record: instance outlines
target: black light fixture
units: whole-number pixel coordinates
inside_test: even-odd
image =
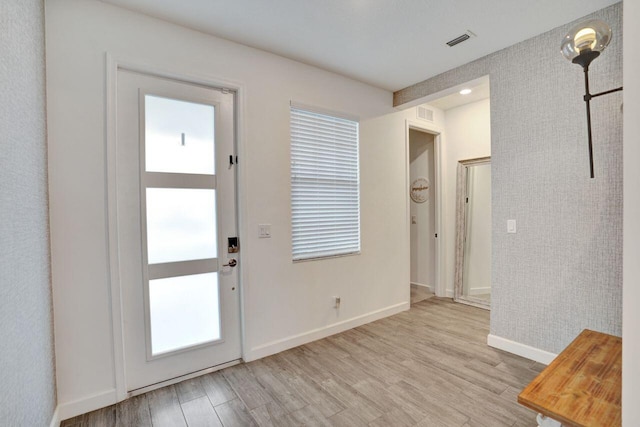
[[[590,175],[592,179],[594,176],[590,104],[591,99],[597,97],[622,90],[622,87],[594,94],[589,93],[589,82],[588,73],[590,63],[599,56],[602,51],[608,46],[612,36],[612,31],[608,24],[600,20],[589,20],[578,25],[572,28],[563,39],[561,46],[561,53],[570,61],[583,67],[585,79],[585,92],[584,99],[586,106],[588,133],[588,140],[590,167]]]

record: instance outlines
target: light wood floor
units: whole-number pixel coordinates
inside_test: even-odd
[[[141,395],[115,405],[65,421],[62,427],[107,426],[302,426],[466,426],[515,427],[536,426],[535,414],[516,403],[517,394],[544,366],[486,346],[489,318],[489,311],[454,303],[449,299],[433,297],[412,305],[411,310],[254,362],[243,364]]]

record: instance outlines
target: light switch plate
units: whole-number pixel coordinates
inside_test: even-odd
[[[270,238],[271,236],[271,224],[259,224],[259,238]]]
[[[507,233],[516,233],[516,220],[514,219],[509,219],[511,220],[507,220]]]

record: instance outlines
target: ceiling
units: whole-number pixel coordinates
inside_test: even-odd
[[[485,76],[471,82],[465,83],[449,89],[444,93],[435,95],[442,95],[442,96],[432,101],[427,104],[445,111],[454,108],[474,102],[489,98],[490,96],[490,83],[489,76]],[[462,94],[459,92],[463,89],[468,89],[472,91],[467,94]]]
[[[136,11],[341,74],[384,89],[395,91],[529,38],[613,4],[619,0],[353,0],[101,0],[105,2]],[[453,48],[444,44],[468,30],[477,35]]]

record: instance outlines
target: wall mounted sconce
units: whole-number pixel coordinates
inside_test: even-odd
[[[599,56],[602,51],[608,46],[612,36],[612,31],[608,24],[599,20],[589,20],[578,25],[572,28],[563,39],[561,46],[561,53],[570,61],[583,67],[585,79],[585,92],[584,99],[586,106],[588,133],[588,142],[590,166],[590,175],[592,179],[594,176],[590,104],[591,99],[597,97],[622,90],[622,87],[594,94],[589,93],[589,83],[588,72],[590,63]]]

